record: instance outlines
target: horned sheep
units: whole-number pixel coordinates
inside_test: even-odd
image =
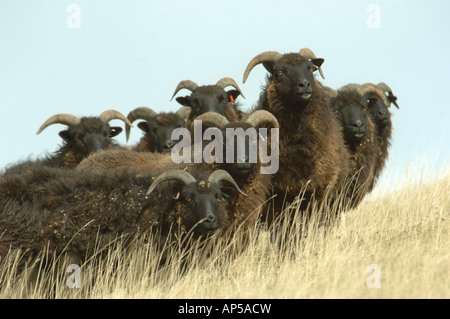
[[[249,63],[244,73],[244,84],[247,79],[251,70],[259,64],[263,65],[269,73],[266,84],[255,107],[256,110],[266,110],[274,114],[280,124],[280,169],[274,176],[272,185],[276,195],[274,209],[267,215],[267,222],[272,223],[273,219],[281,213],[284,202],[291,203],[302,191],[306,190],[301,206],[306,207],[309,198],[314,195],[316,199],[320,202],[328,192],[331,194],[341,187],[347,177],[349,162],[349,154],[345,146],[341,127],[336,117],[327,103],[327,99],[320,84],[314,77],[314,71],[318,70],[323,75],[321,68],[324,60],[316,57],[312,51],[306,48],[297,53],[280,54],[274,51],[268,51],[257,55]]]
[[[140,118],[146,121],[142,122],[139,122],[137,126],[145,133],[138,143],[133,149],[142,152],[160,152],[158,153],[170,152],[172,148],[178,141],[171,138],[172,130],[185,126],[186,118],[190,112],[190,108],[186,107],[182,107],[176,112],[164,112],[158,113],[148,107],[137,107],[128,114],[127,119],[132,123]],[[130,134],[130,126],[126,124],[125,129],[127,142],[129,140]]]
[[[190,234],[195,237],[209,237],[227,225],[226,201],[223,196],[223,190],[242,192],[227,171],[217,170],[208,174],[202,171],[191,173],[179,170],[170,170],[156,177],[151,175],[138,175],[132,172],[117,172],[113,174],[104,173],[100,174],[84,173],[79,171],[38,166],[32,166],[27,170],[0,180],[0,261],[4,260],[8,252],[20,250],[24,252],[21,265],[45,249],[49,257],[59,255],[63,252],[83,258],[92,255],[95,247],[102,249],[119,237],[132,238],[133,235],[151,233],[157,234],[158,245],[163,245],[170,234],[178,232]]]
[[[30,160],[11,166],[5,170],[3,175],[12,174],[19,172],[32,163],[38,163],[44,166],[64,168],[73,168],[77,166],[83,158],[96,151],[113,147],[118,145],[112,138],[122,132],[122,128],[109,126],[108,122],[114,119],[119,119],[130,125],[132,125],[124,115],[115,110],[108,110],[95,117],[83,117],[79,118],[70,114],[57,114],[47,119],[41,126],[37,132],[38,135],[47,127],[54,124],[63,124],[68,126],[67,129],[59,132],[60,137],[63,139],[63,145],[52,155],[50,155],[45,158],[34,161]]]
[[[201,86],[190,80],[182,80],[177,86],[173,94],[172,99],[176,96],[179,91],[183,89],[188,89],[192,94],[182,97],[177,97],[176,101],[185,107],[190,107],[191,111],[186,120],[186,127],[189,128],[193,119],[202,114],[208,112],[216,112],[227,117],[228,120],[235,121],[239,119],[243,113],[239,108],[239,104],[235,102],[239,95],[240,96],[245,97],[237,84],[232,78],[225,77],[217,81],[216,85],[207,85]],[[224,89],[231,85],[234,89],[226,91]]]
[[[350,154],[350,167],[349,180],[342,190],[343,199],[348,207],[355,207],[359,204],[366,194],[372,190],[375,184],[375,172],[377,163],[379,148],[378,140],[376,138],[376,130],[375,125],[369,115],[366,103],[364,96],[371,93],[371,89],[367,88],[361,91],[359,86],[350,84],[339,89],[336,97],[332,98],[331,103],[343,128],[345,142]]]

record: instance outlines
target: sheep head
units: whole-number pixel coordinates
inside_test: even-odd
[[[388,109],[389,102],[388,98],[385,94],[382,89],[375,85],[371,83],[366,83],[360,86],[359,91],[361,95],[364,99],[370,115],[373,120],[379,128],[381,130],[391,125],[391,117],[390,113]]]
[[[253,147],[257,148],[258,136],[247,134],[249,128],[253,128],[257,129],[262,128],[278,128],[279,124],[274,115],[267,111],[263,110],[259,110],[250,114],[247,118],[237,122],[231,122],[224,116],[214,112],[210,112],[203,114],[196,118],[196,120],[201,120],[203,127],[215,127],[221,130],[224,139],[223,144],[228,146],[233,145],[224,149],[233,149],[233,160],[231,163],[227,162],[223,164],[223,168],[235,177],[246,177],[257,168],[259,167],[259,159],[251,160],[251,148]],[[240,136],[244,138],[244,143],[239,143],[239,138],[236,134],[228,138],[226,131],[228,128],[236,130],[237,129],[242,129]],[[222,157],[226,159],[226,154]]]
[[[216,112],[223,115],[226,115],[226,106],[231,102],[233,104],[239,95],[244,96],[236,82],[231,78],[221,78],[215,85],[198,86],[195,82],[189,80],[181,81],[178,85],[172,97],[172,100],[181,89],[187,89],[192,92],[190,95],[176,98],[177,102],[186,107],[190,107],[192,109],[190,113],[190,118],[194,118],[206,112]],[[226,91],[224,89],[229,86],[235,87],[234,89]]]
[[[358,87],[354,89],[347,88],[338,90],[338,95],[331,100],[331,106],[335,111],[342,125],[345,139],[349,145],[354,145],[358,144],[368,135],[369,127],[368,116],[365,101],[358,91]]]
[[[148,150],[161,153],[170,152],[172,148],[179,140],[173,140],[171,136],[173,130],[177,128],[184,127],[185,122],[184,118],[180,116],[181,113],[163,113],[159,114],[147,107],[138,107],[129,113],[127,117],[131,123],[139,119],[145,120],[144,122],[140,122],[137,126],[142,130],[150,141],[152,149]],[[130,127],[127,123],[125,128],[127,141],[128,141],[130,133]]]
[[[225,206],[226,208],[226,198],[231,192],[236,191],[247,197],[241,190],[229,173],[223,170],[217,170],[213,172],[205,178],[201,177],[197,179],[187,172],[182,170],[169,170],[158,176],[154,181],[148,190],[147,195],[151,195],[152,193],[162,182],[173,181],[173,200],[178,201],[182,204],[185,210],[182,215],[183,225],[189,230],[193,229],[194,233],[202,235],[213,235],[222,225],[223,221],[226,217]]]
[[[107,148],[111,143],[111,138],[116,136],[122,131],[122,127],[113,127],[108,124],[108,122],[114,119],[119,119],[132,126],[126,117],[119,112],[114,110],[109,110],[104,112],[98,117],[85,117],[79,118],[70,114],[57,114],[51,117],[44,122],[39,129],[36,134],[40,134],[44,129],[53,124],[63,124],[68,126],[67,130],[60,131],[59,134],[66,144],[72,146],[79,158],[83,158],[96,151]]]
[[[270,74],[269,82],[276,84],[278,93],[286,100],[295,103],[304,103],[310,101],[314,92],[315,86],[314,72],[318,70],[323,77],[323,73],[321,69],[324,59],[316,58],[314,54],[311,50],[305,48],[298,53],[289,53],[283,55],[275,51],[270,51],[264,52],[254,57],[249,63],[244,73],[243,83],[245,83],[251,70],[258,64],[262,64]]]

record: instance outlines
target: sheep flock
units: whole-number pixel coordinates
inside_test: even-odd
[[[289,223],[299,211],[305,223],[318,211],[311,207],[320,207],[324,223],[333,224],[345,210],[356,207],[374,187],[385,165],[392,137],[391,105],[398,107],[397,98],[386,83],[351,83],[336,89],[325,86],[318,79],[324,76],[323,67],[324,59],[316,57],[312,50],[304,48],[298,52],[282,54],[276,51],[262,52],[251,59],[244,71],[243,84],[251,75],[251,71],[261,64],[268,72],[258,100],[253,102],[249,111],[243,111],[239,99],[245,95],[233,78],[222,78],[212,85],[199,85],[190,79],[179,82],[172,96],[181,105],[177,112],[156,112],[147,106],[131,107],[127,117],[115,110],[107,110],[97,117],[78,117],[61,112],[46,120],[38,130],[38,134],[50,125],[59,124],[66,126],[59,134],[63,145],[51,155],[35,160],[12,163],[0,171],[0,266],[8,255],[18,255],[18,269],[27,269],[42,252],[54,258],[65,254],[78,263],[88,259],[94,248],[106,247],[119,237],[131,241],[135,236],[149,234],[163,252],[166,245],[184,242],[186,237],[201,240],[229,240],[239,232],[244,233],[250,229],[263,229],[276,233],[281,222]],[[127,140],[131,133],[141,131],[142,137],[136,145],[121,145],[113,140],[124,128]],[[113,127],[108,124],[113,119],[124,121],[124,127]],[[183,97],[178,93],[187,89],[190,94]]]

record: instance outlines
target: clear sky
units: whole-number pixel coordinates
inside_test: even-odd
[[[359,0],[319,1],[280,0],[276,1],[209,1],[39,0],[0,0],[0,107],[2,122],[0,126],[0,171],[5,166],[30,157],[35,158],[56,150],[61,142],[58,132],[64,129],[64,125],[52,125],[37,136],[36,131],[47,118],[57,113],[69,113],[79,116],[93,116],[112,108],[125,114],[139,106],[148,106],[157,111],[174,111],[180,106],[175,100],[169,101],[180,80],[190,79],[201,85],[212,84],[224,76],[235,78],[247,99],[238,98],[246,111],[256,102],[266,76],[266,70],[260,65],[252,71],[247,82],[242,84],[243,70],[254,56],[264,51],[295,52],[307,46],[326,61],[322,67],[325,74],[323,84],[336,88],[348,83],[387,82],[398,98],[400,110],[392,108],[394,133],[388,167],[406,167],[423,158],[432,159],[437,166],[448,163],[450,146],[450,109],[447,95],[450,85],[450,2],[441,0],[363,1]],[[128,145],[133,145],[141,136],[141,131],[134,127]],[[125,146],[125,133],[115,139]],[[120,121],[113,120],[111,124],[123,126]],[[177,95],[185,95],[190,92],[184,90]]]

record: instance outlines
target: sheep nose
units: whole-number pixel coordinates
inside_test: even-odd
[[[310,87],[310,82],[307,80],[302,80],[298,82],[298,87],[301,88],[305,88]]]
[[[379,110],[379,112],[378,113],[380,117],[384,117],[386,114],[387,113],[386,110]]]
[[[209,212],[206,216],[204,220],[203,221],[204,225],[208,228],[215,228],[216,226],[216,219],[215,215],[211,212]]]
[[[163,147],[163,148],[167,150],[171,150],[175,144],[175,142],[171,140],[167,141],[166,142]]]
[[[353,122],[352,125],[354,128],[362,128],[363,126],[363,122],[361,120],[357,120]]]
[[[206,219],[207,222],[214,223],[216,219],[214,215],[212,214],[211,214],[207,216]]]

